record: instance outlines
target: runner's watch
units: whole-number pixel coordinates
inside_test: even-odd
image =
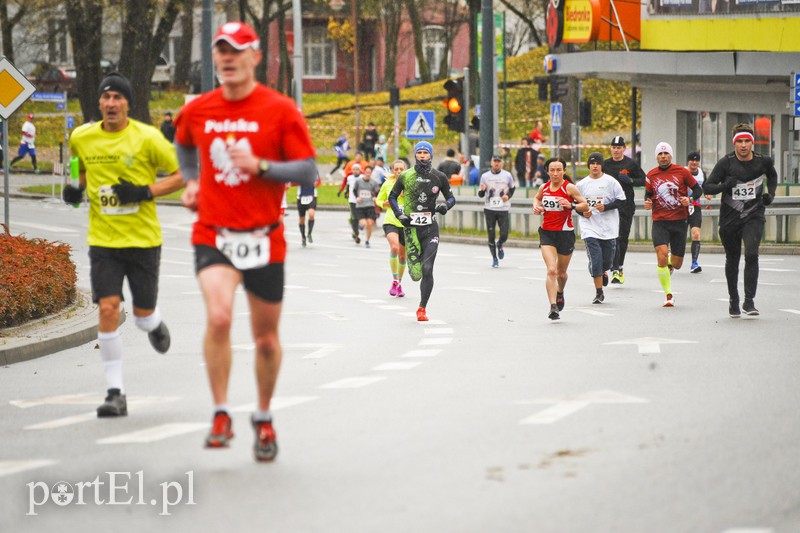
[[[266,177],[266,173],[267,173],[270,167],[269,161],[265,159],[260,159],[258,163],[258,176],[264,178],[262,177]]]

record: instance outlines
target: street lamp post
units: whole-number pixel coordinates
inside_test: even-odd
[[[301,0],[293,0],[293,58],[294,82],[293,87],[295,100],[298,109],[302,110],[302,83],[304,67],[303,62],[303,48],[302,21]]]
[[[359,76],[358,43],[358,30],[357,7],[357,0],[350,0],[351,6],[351,23],[353,30],[353,88],[355,115],[355,138],[357,143],[360,138],[360,120],[359,97],[359,88],[358,84]],[[329,5],[334,11],[339,12],[344,6],[344,0],[330,0]]]

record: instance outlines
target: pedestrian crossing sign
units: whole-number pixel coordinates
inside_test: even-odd
[[[551,117],[550,121],[552,130],[557,131],[561,129],[562,125],[562,103],[551,103]]]
[[[412,110],[407,112],[407,120],[406,137],[410,139],[433,139],[435,136],[435,115],[433,110]]]

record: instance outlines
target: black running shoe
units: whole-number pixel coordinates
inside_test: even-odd
[[[731,318],[740,318],[741,312],[739,306],[739,300],[729,300],[729,314]]]
[[[504,255],[504,250],[502,245],[498,244],[497,247],[497,255],[500,260],[504,259],[505,253]]]
[[[594,304],[599,304],[603,303],[604,299],[604,294],[601,290],[601,292],[598,292],[592,302]]]
[[[166,353],[170,346],[171,340],[169,331],[163,320],[156,329],[148,333],[148,337],[151,344],[156,351],[162,354]]]
[[[564,294],[563,292],[557,292],[556,305],[559,312],[563,310],[565,305],[565,301]]]
[[[308,237],[308,243],[313,243],[313,239],[311,234],[309,232]]]
[[[305,238],[303,238],[302,241],[302,247],[306,247],[307,246],[307,242]]]
[[[550,311],[548,317],[551,320],[556,320],[560,319],[560,316],[556,305],[551,305]]]
[[[120,394],[120,389],[114,388],[107,390],[107,395],[103,404],[97,408],[97,417],[110,417],[127,416],[127,408],[126,395]]]
[[[753,300],[746,298],[742,306],[742,309],[746,315],[751,316],[757,316],[761,313],[755,308]]]

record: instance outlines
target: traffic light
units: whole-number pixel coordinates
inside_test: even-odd
[[[444,84],[444,88],[447,92],[444,104],[447,110],[447,115],[444,120],[444,124],[446,124],[450,130],[454,131],[463,132],[465,128],[464,113],[465,105],[463,93],[463,78],[452,80],[447,80]]]
[[[550,76],[550,97],[551,101],[558,101],[558,99],[568,94],[568,88],[567,86],[568,78],[564,76]]]
[[[579,102],[579,123],[581,127],[590,126],[592,122],[592,105],[591,101],[587,100],[583,100]]]
[[[534,80],[538,87],[538,101],[548,101],[548,93],[549,79],[546,77],[535,77]]]

